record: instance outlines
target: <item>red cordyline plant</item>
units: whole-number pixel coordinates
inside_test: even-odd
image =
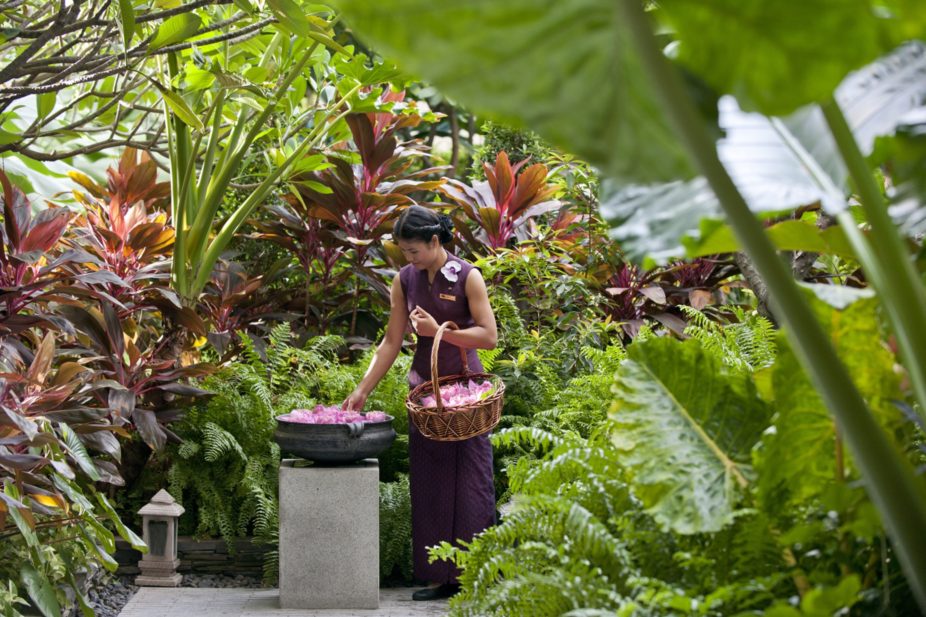
[[[441,172],[445,168],[428,168],[411,171],[416,162],[426,155],[424,146],[418,141],[400,142],[398,132],[403,128],[416,126],[427,118],[417,113],[418,102],[404,102],[404,93],[387,91],[379,100],[384,104],[392,104],[395,111],[349,114],[346,118],[359,164],[352,164],[335,150],[327,155],[330,167],[296,179],[299,195],[310,215],[332,224],[335,228],[334,235],[345,247],[355,249],[356,263],[362,264],[369,247],[389,231],[389,223],[400,207],[416,203],[409,194],[419,191],[435,190],[442,181],[424,181],[425,177]]]
[[[606,281],[603,291],[608,299],[606,309],[614,319],[624,322],[626,331],[633,336],[646,317],[660,322],[670,330],[680,335],[684,329],[685,321],[673,307],[684,303],[700,310],[713,301],[713,289],[736,272],[735,266],[728,262],[707,258],[698,258],[690,261],[677,261],[669,266],[643,271],[636,264],[621,263]]]
[[[0,171],[0,183],[2,190],[4,218],[0,246],[0,332],[18,332],[40,323],[53,324],[60,327],[65,325],[53,315],[44,312],[43,299],[48,297],[54,287],[65,278],[57,269],[61,263],[68,260],[69,256],[58,256],[54,251],[71,218],[70,212],[64,208],[48,207],[33,217],[31,204],[21,189],[12,184],[6,174]],[[27,308],[31,309],[28,314],[23,314]]]
[[[95,389],[94,394],[101,406],[109,410],[111,421],[118,426],[132,424],[143,440],[154,450],[161,450],[170,434],[166,426],[183,412],[174,402],[177,396],[199,396],[207,393],[182,382],[188,378],[199,377],[209,373],[212,367],[206,364],[183,366],[174,352],[175,339],[154,328],[143,327],[139,324],[129,323],[137,331],[129,338],[113,304],[101,301],[97,307],[63,306],[58,308],[80,332],[79,342],[73,346],[73,352],[81,355],[82,364],[98,372],[105,380],[106,388]],[[196,334],[205,335],[200,323]]]
[[[310,208],[295,195],[286,196],[287,205],[271,205],[266,208],[272,218],[265,220],[255,220],[250,223],[258,232],[249,237],[270,241],[291,252],[296,258],[308,281],[317,279],[322,286],[327,286],[331,280],[336,263],[345,254],[345,249],[335,236],[336,227],[332,223],[313,216]]]
[[[342,271],[336,275],[335,266],[346,252],[345,245],[334,235],[338,228],[331,222],[313,216],[308,206],[296,195],[285,196],[288,205],[275,204],[267,207],[270,218],[266,220],[255,220],[250,223],[258,231],[248,237],[274,242],[295,256],[305,277],[304,303],[304,325],[309,326],[310,314],[313,309],[318,309],[325,303],[317,301],[319,295],[329,295],[332,288],[338,284],[348,271]],[[324,330],[327,320],[322,310],[320,327]]]
[[[561,207],[561,202],[552,198],[559,188],[547,182],[548,168],[539,162],[521,170],[528,158],[512,166],[505,151],[499,151],[494,165],[484,164],[487,180],[471,186],[457,179],[447,179],[436,190],[461,208],[466,216],[480,227],[480,234],[485,245],[494,250],[506,247],[522,226],[532,218]]]
[[[71,177],[90,193],[75,192],[75,197],[85,206],[86,214],[78,219],[68,243],[74,248],[86,251],[81,272],[76,277],[79,284],[101,290],[120,303],[120,316],[126,316],[135,311],[161,304],[166,300],[179,309],[181,300],[169,287],[170,260],[174,239],[173,229],[167,224],[167,215],[163,208],[166,204],[170,189],[168,182],[157,182],[155,164],[148,154],[129,148],[124,151],[117,168],[108,168],[108,183],[105,188],[84,175],[72,171]]]
[[[212,327],[206,336],[221,355],[229,356],[234,353],[233,343],[238,333],[257,326],[268,328],[268,323],[290,320],[294,315],[281,310],[281,305],[286,303],[278,291],[267,289],[281,271],[275,266],[267,273],[252,277],[240,263],[224,258],[218,261],[210,279],[199,299],[198,309],[211,323]]]
[[[94,555],[102,563],[113,563],[104,547],[113,545],[114,534],[100,522],[107,521],[136,548],[144,549],[144,543],[122,523],[112,506],[94,483],[124,484],[114,463],[120,460],[120,443],[115,434],[125,433],[108,421],[106,408],[94,407],[91,396],[93,372],[73,360],[60,361],[52,331],[36,342],[28,335],[17,345],[11,345],[9,337],[0,346],[0,510],[0,543],[20,542],[29,555],[20,568],[18,585],[46,609],[45,614],[61,614],[49,575],[53,560],[71,571],[81,564],[72,563],[74,552],[46,553],[38,549],[62,538],[54,530],[64,528],[85,555]],[[72,577],[69,581],[78,595],[84,593]]]

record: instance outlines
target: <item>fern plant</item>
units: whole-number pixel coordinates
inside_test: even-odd
[[[314,337],[302,346],[295,345],[289,324],[275,325],[265,342],[242,336],[240,359],[206,380],[202,386],[214,394],[208,401],[193,407],[175,429],[183,441],[172,451],[168,479],[170,492],[184,504],[199,536],[221,536],[232,552],[235,539],[251,534],[256,542],[266,545],[264,579],[271,583],[278,574],[278,471],[281,454],[272,437],[275,426],[274,418],[293,409],[341,402],[354,388],[368,365],[368,356],[353,365],[339,363],[337,352],[344,342],[337,336]],[[407,421],[403,402],[408,389],[406,376],[410,359],[401,356],[368,401],[368,408],[386,411],[395,418],[394,425],[399,436],[392,448],[381,456],[381,478],[389,480],[407,471]],[[384,520],[395,520],[400,514],[402,485],[384,487]],[[409,577],[403,558],[394,548],[383,555],[399,566],[403,576]],[[400,542],[397,535],[403,530],[396,523],[388,542]]]
[[[380,575],[384,580],[397,575],[404,581],[410,581],[412,577],[413,560],[412,555],[411,504],[409,480],[407,475],[401,473],[395,481],[380,483]]]
[[[580,353],[592,370],[587,373],[580,373],[563,384],[552,369],[539,371],[540,378],[527,382],[527,384],[545,383],[534,396],[539,402],[530,416],[503,415],[502,427],[529,427],[538,428],[554,434],[573,433],[586,437],[605,420],[610,402],[614,375],[626,352],[621,345],[617,344],[603,349],[584,347]],[[517,443],[499,442],[496,446],[496,463],[501,470],[517,464],[526,465],[533,460],[533,452]],[[512,496],[505,474],[497,474],[496,486],[502,504]],[[513,380],[504,364],[500,372],[507,379],[506,386],[513,381],[518,386],[525,388],[521,382]],[[506,414],[513,405],[507,402]],[[520,404],[525,405],[531,403],[522,399]]]
[[[590,441],[573,434],[558,435],[532,427],[518,427],[499,432],[491,438],[496,446],[533,448],[545,453],[539,464],[509,467],[509,480],[517,495],[514,505],[498,525],[479,534],[464,550],[445,542],[431,551],[432,558],[450,559],[461,569],[462,592],[451,601],[452,615],[511,615],[556,616],[577,608],[619,609],[630,590],[624,583],[632,573],[630,557],[625,544],[608,521],[630,505],[630,496],[613,457],[608,455],[610,445],[605,433],[599,432]]]
[[[209,400],[192,408],[175,428],[182,441],[173,453],[168,478],[170,492],[187,507],[191,517],[195,517],[195,534],[202,536],[221,536],[233,552],[235,539],[251,533],[259,541],[274,545],[278,518],[277,486],[280,452],[272,437],[275,416],[297,407],[311,406],[318,396],[322,378],[338,363],[334,352],[343,342],[336,337],[318,337],[302,348],[292,345],[292,334],[289,324],[280,324],[271,330],[266,345],[259,348],[253,340],[243,336],[241,359],[204,381],[204,387],[214,393]]]
[[[722,324],[712,320],[705,313],[687,305],[679,305],[679,309],[688,317],[689,323],[683,333],[700,341],[705,348],[720,357],[725,364],[734,368],[747,371],[755,371],[772,365],[775,359],[776,347],[776,331],[774,325],[767,319],[754,311],[747,312],[737,305],[729,307],[733,314],[733,319],[731,323]]]

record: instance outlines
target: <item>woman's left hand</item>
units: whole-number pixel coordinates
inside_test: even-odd
[[[431,337],[435,336],[439,326],[434,317],[419,306],[416,305],[415,309],[409,314],[413,327],[417,334],[421,336]]]

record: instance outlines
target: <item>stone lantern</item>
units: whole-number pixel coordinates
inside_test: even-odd
[[[166,490],[161,489],[138,513],[143,518],[143,539],[149,549],[139,563],[141,574],[134,580],[137,586],[179,587],[182,576],[175,571],[180,562],[177,555],[178,518],[185,511]]]

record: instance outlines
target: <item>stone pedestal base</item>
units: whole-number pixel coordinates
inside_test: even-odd
[[[179,587],[182,580],[182,575],[176,573],[167,577],[159,577],[140,575],[135,578],[135,585],[140,586],[169,587]]]
[[[136,577],[135,582],[137,586],[174,587],[180,586],[182,576],[175,571],[180,564],[179,559],[167,560],[147,560],[143,558],[139,563],[140,575]]]
[[[281,462],[279,493],[279,519],[280,607],[286,609],[374,609],[379,607],[379,472],[377,459],[368,459],[352,465],[332,467],[314,466],[300,459],[287,459]]]

